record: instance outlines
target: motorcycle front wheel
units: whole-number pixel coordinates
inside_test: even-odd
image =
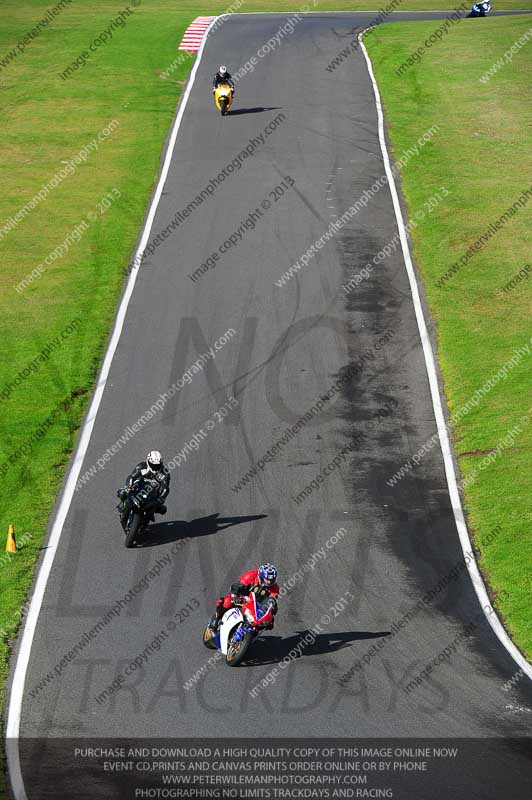
[[[220,101],[221,111],[221,115],[224,116],[226,115],[227,111],[227,101],[225,98]]]
[[[129,527],[126,534],[125,543],[125,548],[131,548],[137,535],[140,531],[142,523],[142,516],[138,513],[134,513]]]
[[[237,666],[242,663],[246,655],[252,640],[252,635],[250,632],[246,632],[241,639],[235,642],[231,638],[226,655],[226,662],[228,666]]]

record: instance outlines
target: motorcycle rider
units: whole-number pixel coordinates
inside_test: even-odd
[[[237,603],[240,597],[248,594],[255,587],[264,592],[268,597],[268,603],[272,608],[274,617],[277,612],[277,600],[280,591],[277,581],[277,570],[272,564],[264,563],[257,569],[248,570],[239,577],[238,581],[232,584],[229,593],[217,599],[216,604],[215,614],[209,625],[213,631],[217,631],[223,614]],[[262,623],[259,625],[267,630],[273,629],[273,621]]]
[[[481,2],[475,3],[472,8],[470,13],[474,16],[485,16],[491,12],[492,8],[491,3],[487,0],[481,0]]]
[[[159,495],[157,500],[157,504],[153,511],[152,518],[154,513],[158,513],[164,515],[167,511],[165,501],[169,493],[170,485],[170,472],[164,463],[160,451],[154,450],[148,453],[145,461],[138,463],[126,480],[125,487],[118,490],[117,494],[121,501],[118,507],[118,509],[122,518],[127,517],[130,511],[129,492],[134,482],[141,478],[151,483],[157,483],[159,487]]]
[[[235,85],[233,80],[225,65],[221,65],[218,70],[214,77],[213,82],[213,91],[214,93],[219,84],[227,84],[232,88],[233,98],[235,95]]]

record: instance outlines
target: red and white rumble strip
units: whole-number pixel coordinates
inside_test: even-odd
[[[181,43],[178,49],[190,52],[196,52],[198,51],[206,31],[212,21],[216,17],[210,16],[199,16],[189,26],[185,32]]]

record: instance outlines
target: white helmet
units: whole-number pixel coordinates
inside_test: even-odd
[[[146,461],[149,469],[155,472],[159,471],[162,466],[162,457],[159,451],[154,450],[149,452],[146,458]]]
[[[219,69],[219,74],[222,76],[226,75],[227,71],[227,67],[225,65],[221,65]]]

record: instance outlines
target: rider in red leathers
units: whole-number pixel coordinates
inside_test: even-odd
[[[253,586],[258,586],[267,591],[269,598],[269,602],[272,607],[274,616],[277,611],[277,600],[280,590],[277,582],[277,571],[275,567],[269,564],[263,564],[257,569],[250,570],[242,574],[237,582],[232,584],[230,592],[224,596],[219,597],[216,602],[216,611],[210,625],[211,629],[217,631],[222,615],[233,606],[239,597],[248,594]],[[273,622],[263,624],[266,629],[273,629]]]

